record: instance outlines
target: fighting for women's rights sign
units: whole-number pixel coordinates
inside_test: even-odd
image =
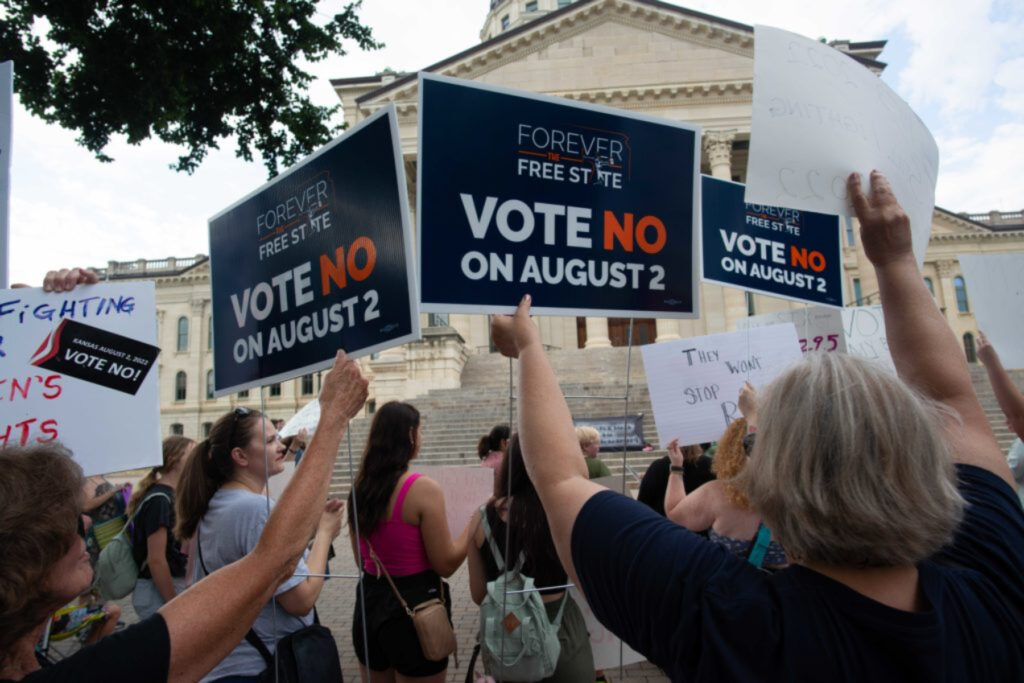
[[[419,337],[406,188],[394,109],[390,105],[209,221],[212,279],[215,392],[217,396],[329,367],[339,347],[354,356],[375,352]]]
[[[842,307],[842,270],[837,216],[772,206],[743,203],[744,185],[702,175],[702,274],[704,280],[788,299]]]
[[[44,444],[58,440],[70,449],[87,475],[151,466],[161,462],[156,333],[155,287],[152,282],[86,285],[68,293],[45,293],[40,289],[0,290],[0,447]]]
[[[11,159],[13,98],[12,93],[13,75],[12,62],[8,61],[0,63],[0,288],[8,287],[9,225],[9,215],[10,173]]]
[[[780,324],[744,331],[689,338],[661,344],[641,346],[645,369],[659,440],[663,448],[672,438],[679,438],[683,445],[717,440],[732,421],[742,416],[737,405],[738,393],[746,381],[759,388],[773,379],[802,355],[793,324]]]
[[[533,295],[533,313],[557,315],[593,315],[682,318],[697,317],[696,227],[700,129],[681,123],[549,97],[421,73],[418,202],[421,306],[426,311],[491,313],[509,312],[525,293]]]

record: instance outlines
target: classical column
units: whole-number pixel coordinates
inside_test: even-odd
[[[939,286],[936,293],[940,307],[944,309],[945,316],[954,329],[958,329],[955,322],[959,315],[955,290],[953,279],[957,273],[957,263],[954,259],[936,261],[935,265],[939,278]]]
[[[656,319],[656,343],[680,339],[680,334],[679,321],[674,319]]]
[[[703,149],[708,158],[712,177],[732,180],[731,163],[732,144],[735,138],[736,129],[729,130],[705,130],[703,138]]]
[[[585,348],[607,348],[611,347],[611,342],[609,337],[608,318],[602,318],[588,317],[586,320],[586,337]]]

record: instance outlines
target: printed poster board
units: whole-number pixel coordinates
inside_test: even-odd
[[[958,257],[965,280],[969,304],[972,308],[980,330],[984,333],[997,352],[1004,367],[1010,369],[1024,369],[1024,275],[1024,253],[1002,254],[962,254]]]
[[[660,444],[663,449],[675,437],[683,444],[694,444],[718,440],[731,422],[741,416],[737,403],[738,393],[747,380],[758,389],[778,376],[789,364],[802,356],[793,324],[781,324],[738,332],[716,334],[642,346],[641,350]]]
[[[843,306],[841,251],[837,216],[774,206],[743,203],[744,185],[702,175],[702,277],[706,281],[791,300],[838,307]]]
[[[0,289],[0,446],[34,445],[58,441],[69,448],[87,476],[156,465],[162,463],[155,284],[151,281],[81,286],[69,293],[44,293],[41,288]]]
[[[510,313],[525,293],[533,295],[532,313],[541,315],[697,318],[697,257],[699,129],[683,123],[546,96],[421,73],[419,84],[418,226],[421,308],[432,312]]]
[[[352,356],[367,355],[420,337],[405,179],[394,108],[390,105],[209,220],[214,338],[214,371],[216,396],[296,377],[330,367],[338,349],[343,348]]]
[[[852,215],[845,184],[851,171],[860,172],[866,192],[869,171],[877,168],[889,179],[896,197],[910,217],[914,251],[920,266],[923,262],[931,228],[938,163],[938,148],[932,135],[911,108],[870,69],[828,45],[778,28],[755,26],[754,88],[745,199],[748,203],[776,205],[829,214]]]
[[[643,421],[644,415],[641,413],[625,417],[621,416],[586,418],[573,418],[574,426],[589,426],[595,428],[600,435],[600,452],[606,452],[623,451],[623,429],[627,435],[626,444],[626,450],[633,451],[641,451],[645,444]]]

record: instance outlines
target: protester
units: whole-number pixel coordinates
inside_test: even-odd
[[[58,443],[0,449],[0,614],[0,680],[38,683],[73,680],[84,683],[111,683],[172,680],[193,681],[202,677],[239,642],[279,583],[290,576],[320,518],[338,448],[349,420],[361,411],[367,395],[367,381],[361,376],[357,364],[339,352],[332,370],[325,377],[319,398],[322,418],[304,462],[267,521],[266,528],[252,552],[235,563],[221,569],[162,607],[154,616],[79,651],[51,667],[41,670],[34,648],[50,614],[89,587],[93,574],[78,527],[83,479],[81,469]],[[74,270],[51,271],[44,282],[45,291],[70,291],[78,284],[96,282],[95,272]]]
[[[487,503],[485,513],[493,544],[487,541],[482,523],[475,528],[468,552],[469,585],[472,599],[478,605],[482,603],[487,591],[487,583],[496,579],[502,574],[496,561],[494,547],[501,556],[505,567],[514,567],[519,557],[523,558],[522,573],[533,579],[542,596],[549,621],[553,623],[561,610],[562,617],[558,635],[561,648],[555,673],[542,681],[573,683],[593,680],[595,672],[589,636],[582,612],[566,591],[567,575],[558,558],[537,493],[525,470],[518,436],[513,434],[499,476],[501,495]]]
[[[257,411],[239,407],[214,422],[208,438],[198,444],[179,484],[177,538],[195,540],[194,576],[197,580],[248,555],[258,543],[274,504],[264,493],[268,479],[284,470],[285,449],[271,421]],[[278,640],[313,623],[313,609],[323,587],[326,564],[331,543],[340,531],[342,502],[334,500],[324,506],[311,549],[300,559],[294,573],[276,589],[273,600],[267,602],[253,625],[253,632],[273,655]],[[267,666],[259,650],[247,641],[243,641],[202,680],[256,681]]]
[[[282,439],[282,443],[286,449],[286,460],[293,460],[296,466],[300,463],[309,438],[307,429],[304,427],[299,430],[297,434],[291,435]]]
[[[174,536],[175,520],[175,490],[195,442],[185,436],[171,436],[164,439],[162,446],[162,465],[155,467],[140,481],[128,507],[129,516],[135,515],[131,538],[133,557],[140,570],[132,596],[132,604],[140,620],[152,615],[164,604],[186,589],[187,584],[185,573],[188,558],[183,554],[179,540]]]
[[[653,461],[648,467],[641,479],[636,500],[645,504],[660,515],[665,516],[664,502],[672,465],[671,458],[667,455]],[[711,443],[683,447],[683,470],[681,474],[686,494],[691,493],[704,484],[715,479],[715,475],[712,470],[712,459],[705,453]]]
[[[559,558],[601,622],[677,680],[898,680],[995,681],[1024,680],[1024,513],[1010,485],[1014,482],[975,394],[961,349],[923,283],[913,253],[909,221],[881,174],[872,172],[870,196],[862,194],[859,175],[851,175],[847,188],[861,226],[862,244],[878,279],[889,349],[900,379],[870,361],[837,353],[808,354],[761,391],[755,448],[737,483],[785,547],[793,565],[770,576],[653,513],[644,506],[587,481],[579,467],[569,411],[529,315],[530,299],[525,296],[514,317],[498,316],[492,320],[492,337],[503,354],[519,358],[519,412],[525,464],[542,500]]]
[[[378,409],[374,415],[362,461],[349,500],[347,515],[354,555],[362,560],[362,576],[357,587],[352,632],[354,647],[364,681],[368,678],[367,666],[373,673],[373,679],[390,680],[395,676],[428,681],[445,681],[448,659],[429,660],[424,657],[413,622],[394,593],[396,589],[410,607],[431,599],[442,599],[451,620],[451,593],[441,577],[450,577],[465,559],[469,535],[478,518],[477,514],[454,541],[449,530],[442,488],[429,477],[408,471],[410,462],[418,456],[422,443],[422,428],[419,411],[408,403],[390,401]],[[396,584],[394,590],[388,582],[385,571]]]
[[[488,435],[482,437],[478,443],[478,454],[482,466],[491,468],[496,471],[500,469],[507,448],[510,435],[509,425],[501,424],[493,427]]]
[[[977,354],[985,368],[998,403],[1007,421],[1007,425],[1017,436],[1007,454],[1007,461],[1017,485],[1018,496],[1024,504],[1024,444],[1021,440],[1024,436],[1024,395],[1016,386],[1003,366],[995,349],[988,341],[983,333],[979,333],[979,344]]]
[[[589,479],[611,476],[611,472],[605,463],[599,458],[600,446],[600,434],[595,428],[588,426],[576,426],[575,432],[580,448],[584,456]]]
[[[96,475],[86,479],[83,489],[84,497],[82,508],[90,522],[85,539],[92,565],[95,567],[100,552],[123,528],[125,520],[126,504],[122,493],[126,490],[126,486],[115,486],[102,475]]]

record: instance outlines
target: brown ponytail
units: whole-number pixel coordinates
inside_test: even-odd
[[[162,456],[163,464],[152,468],[148,474],[139,482],[130,500],[127,510],[129,516],[135,513],[138,506],[144,498],[147,492],[158,480],[157,475],[167,472],[172,469],[179,460],[187,455],[195,444],[192,439],[182,436],[175,435],[165,438],[162,444]]]
[[[178,482],[175,499],[176,509],[176,523],[174,534],[181,541],[191,538],[208,509],[210,501],[216,492],[233,475],[234,467],[230,452],[237,447],[244,447],[252,437],[255,427],[264,416],[258,411],[238,408],[218,419],[211,428],[209,437],[196,446]]]

